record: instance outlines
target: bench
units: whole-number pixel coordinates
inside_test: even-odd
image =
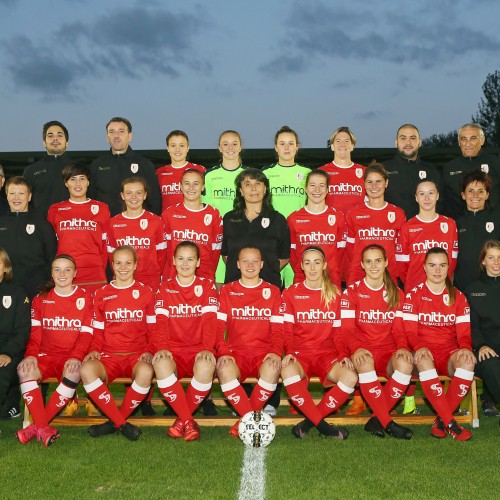
[[[467,414],[453,416],[459,424],[465,423],[469,424],[474,428],[479,428],[478,407],[476,381],[481,379],[475,378],[472,383],[469,393],[465,400],[468,404]],[[56,416],[51,425],[58,426],[87,426],[104,422],[108,419],[104,416],[96,417],[85,416],[64,417]],[[130,422],[139,426],[168,426],[172,425],[176,417],[159,415],[154,417],[133,416],[129,417]],[[326,418],[327,422],[337,425],[364,425],[368,418],[366,414],[348,416],[338,412]],[[392,416],[397,423],[407,425],[427,424],[431,425],[434,421],[435,413],[430,414],[406,415],[399,414]],[[238,417],[232,416],[217,416],[209,417],[201,415],[196,415],[196,420],[200,426],[232,426]],[[295,415],[279,415],[273,418],[276,425],[294,425],[304,418],[301,414]],[[132,380],[128,378],[116,378],[109,386],[120,384],[131,384]],[[25,404],[23,427],[27,427],[30,423],[29,410]],[[214,398],[214,403],[219,406],[227,404],[223,397]],[[438,378],[447,386],[451,379],[445,375]],[[156,398],[151,402],[155,405],[163,405],[162,399]],[[50,378],[43,381],[45,383],[58,383],[57,378]],[[320,384],[320,380],[315,377],[310,379],[310,384]],[[190,382],[191,378],[184,378],[179,381],[184,385]],[[256,383],[258,379],[248,378],[245,383]],[[280,405],[285,405],[289,402],[283,398]],[[378,377],[382,383],[387,382],[386,378]],[[214,385],[218,384],[218,380],[214,379]],[[412,379],[412,382],[418,382],[418,379]],[[116,399],[118,406],[121,400]],[[422,399],[417,402],[422,405]],[[153,378],[153,383],[157,382]]]

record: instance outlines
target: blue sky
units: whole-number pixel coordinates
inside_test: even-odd
[[[0,108],[0,151],[41,150],[41,124],[51,119],[60,119],[70,131],[69,150],[106,149],[104,124],[111,116],[122,115],[132,120],[134,135],[132,145],[137,149],[162,149],[167,132],[178,127],[189,134],[192,148],[215,148],[220,131],[230,128],[240,131],[247,149],[272,147],[275,130],[286,124],[297,130],[303,147],[323,147],[334,128],[348,124],[358,137],[358,147],[391,147],[397,126],[408,121],[419,126],[423,137],[456,129],[476,112],[486,75],[500,68],[500,4],[494,0],[454,0],[387,1],[359,0],[355,2],[253,0],[248,2],[216,0],[205,1],[65,0],[0,0]]]

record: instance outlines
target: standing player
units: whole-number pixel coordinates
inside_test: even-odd
[[[260,249],[247,245],[240,250],[237,265],[241,272],[240,280],[224,285],[220,290],[216,349],[218,357],[217,364],[217,372],[222,391],[241,417],[251,411],[260,411],[264,406],[276,389],[280,373],[283,344],[283,318],[280,312],[281,304],[281,294],[279,288],[262,280],[259,275],[263,263]],[[258,382],[249,398],[240,383],[248,377],[259,377]],[[238,438],[238,420],[228,433]]]
[[[369,244],[378,244],[384,247],[388,260],[388,270],[393,280],[397,280],[398,275],[395,258],[396,246],[396,239],[403,224],[406,220],[403,210],[385,201],[384,194],[388,184],[387,173],[381,163],[372,162],[364,172],[365,188],[368,200],[366,203],[358,205],[350,210],[347,215],[347,243],[346,247],[347,259],[350,264],[347,280],[347,286],[365,277],[361,264],[361,251]]]
[[[323,419],[333,411],[340,408],[354,390],[357,377],[348,358],[340,358],[334,345],[334,329],[340,327],[340,293],[329,277],[325,255],[321,247],[310,246],[302,253],[302,265],[306,281],[291,286],[283,292],[284,328],[285,340],[285,356],[282,361],[281,376],[285,387],[292,401],[307,418],[292,428],[292,433],[298,438],[304,438],[312,427],[316,427],[321,434],[341,440],[348,439],[348,429],[328,425]],[[324,384],[337,383],[334,387],[327,391],[320,403],[316,406],[308,390],[308,379],[316,374]]]
[[[420,213],[402,225],[396,248],[396,259],[399,269],[399,276],[407,293],[425,280],[424,264],[426,252],[431,248],[438,247],[445,249],[448,255],[450,264],[449,269],[449,275],[452,276],[456,265],[458,250],[458,242],[456,225],[454,220],[436,213],[436,204],[439,198],[439,192],[434,181],[426,180],[417,184],[416,197]]]
[[[104,203],[88,198],[87,193],[89,185],[89,170],[87,166],[79,163],[71,163],[64,167],[62,174],[70,195],[69,200],[51,205],[47,218],[58,238],[58,253],[70,254],[75,260],[78,270],[74,283],[82,286],[88,291],[92,292],[106,284],[106,268],[107,260],[106,241],[109,228],[110,214],[108,206]]]
[[[93,340],[81,368],[81,376],[85,390],[94,403],[110,420],[102,424],[90,426],[88,430],[91,437],[99,437],[120,431],[128,440],[138,440],[142,431],[137,427],[125,421],[149,392],[153,375],[153,369],[151,363],[154,342],[152,329],[157,320],[154,311],[154,294],[150,288],[134,280],[134,273],[137,266],[137,259],[134,249],[128,245],[117,248],[112,255],[112,264],[115,280],[95,292],[94,299]],[[106,384],[121,376],[134,379],[126,393],[120,408],[118,408]]]
[[[32,305],[31,334],[23,361],[18,366],[18,373],[22,394],[33,418],[33,423],[24,429],[17,431],[17,438],[24,445],[36,437],[47,447],[51,445],[59,435],[56,429],[49,426],[50,421],[70,402],[74,395],[80,379],[80,371],[81,362],[88,350],[92,337],[92,301],[89,293],[73,284],[76,273],[76,263],[70,255],[58,254],[52,264],[52,279],[35,298]],[[60,382],[45,408],[38,382],[54,375]]]
[[[162,213],[169,207],[183,202],[183,194],[181,191],[181,179],[184,172],[189,169],[194,169],[204,174],[206,170],[203,166],[191,163],[187,161],[187,157],[189,150],[189,140],[187,135],[184,131],[178,130],[173,130],[167,135],[166,140],[167,150],[171,159],[171,164],[166,165],[157,169],[156,173],[161,192],[162,208]]]
[[[361,251],[361,266],[365,274],[364,279],[349,286],[344,292],[341,303],[342,333],[342,343],[341,357],[350,356],[355,368],[359,375],[359,383],[362,394],[375,415],[365,424],[365,430],[381,438],[387,434],[398,439],[412,439],[412,431],[394,422],[388,413],[403,395],[410,381],[413,368],[413,359],[409,350],[402,322],[403,292],[396,286],[388,270],[389,261],[385,248],[377,244],[370,244]],[[378,379],[380,375],[390,377],[383,389]]]
[[[174,253],[174,265],[177,275],[173,278],[169,279],[161,286],[156,295],[156,306],[158,337],[158,351],[152,360],[156,376],[158,388],[178,417],[166,433],[173,439],[182,438],[186,441],[199,440],[201,431],[191,415],[210,392],[215,368],[215,360],[214,351],[216,331],[217,296],[213,281],[196,276],[196,270],[200,265],[200,253],[197,245],[189,240],[178,244]],[[191,383],[185,393],[178,379],[186,376],[192,376]]]
[[[351,154],[356,144],[356,137],[348,127],[343,126],[334,131],[330,139],[330,147],[334,154],[334,160],[331,162],[318,168],[328,173],[329,177],[329,193],[326,200],[328,205],[341,211],[346,215],[350,209],[364,201],[365,195],[363,179],[363,175],[365,167],[355,163],[351,159]]]
[[[193,241],[199,246],[201,263],[197,272],[198,276],[214,280],[217,266],[219,260],[222,238],[222,219],[218,210],[209,205],[202,203],[201,194],[204,188],[204,178],[202,173],[193,169],[188,169],[182,174],[181,183],[181,189],[183,196],[183,202],[167,208],[162,215],[165,226],[167,241],[167,257],[163,275],[165,279],[175,277],[177,271],[173,265],[173,258],[176,246],[183,241]]]
[[[290,264],[294,273],[294,283],[298,283],[304,280],[305,276],[302,267],[302,254],[305,248],[311,245],[320,246],[324,251],[328,265],[328,270],[333,283],[340,291],[341,285],[341,272],[340,268],[346,244],[345,237],[345,215],[340,211],[328,206],[325,201],[328,191],[328,174],[321,170],[314,170],[307,173],[305,188],[307,199],[306,205],[288,216],[287,221],[290,231],[291,248],[290,253]]]
[[[134,275],[136,280],[150,287],[155,291],[158,289],[166,258],[166,252],[167,246],[165,229],[163,221],[160,217],[144,209],[143,204],[147,197],[147,185],[145,179],[138,177],[132,177],[122,181],[121,196],[125,206],[125,211],[113,217],[110,222],[110,228],[108,234],[108,251],[111,255],[118,246],[129,245],[133,247],[137,255],[137,269]]]
[[[453,413],[467,393],[474,377],[474,366],[477,360],[472,352],[470,322],[470,308],[464,295],[453,287],[449,278],[449,256],[443,248],[435,247],[426,252],[424,268],[426,279],[406,295],[403,311],[404,326],[410,347],[414,350],[414,358],[423,391],[438,415],[432,427],[431,434],[437,438],[445,438],[448,434],[458,441],[468,441],[473,435],[453,419]],[[443,375],[453,377],[446,394],[438,376]]]

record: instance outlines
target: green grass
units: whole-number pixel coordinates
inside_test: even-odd
[[[39,443],[19,444],[13,435],[21,423],[20,419],[0,423],[2,434],[0,440],[0,486],[2,499],[37,498],[135,498],[216,499],[237,498],[244,445],[227,434],[227,428],[202,428],[202,441],[191,443],[167,439],[164,428],[145,427],[139,442],[130,442],[120,435],[91,439],[84,428],[60,427],[61,436],[53,446],[46,449]],[[499,433],[498,418],[481,417],[481,428],[474,430],[474,439],[466,443],[435,439],[430,436],[428,426],[412,426],[415,434],[410,442],[401,442],[388,437],[379,439],[364,432],[362,426],[352,426],[349,440],[342,442],[320,438],[315,430],[304,440],[294,439],[288,427],[279,427],[276,438],[269,448],[266,461],[267,471],[267,499],[384,498],[493,498],[500,489],[498,469]]]

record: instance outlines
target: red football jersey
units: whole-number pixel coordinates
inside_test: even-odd
[[[157,316],[158,343],[155,350],[166,349],[182,349],[187,347],[214,352],[216,335],[217,311],[217,296],[215,286],[213,281],[196,276],[191,284],[184,286],[179,284],[177,278],[170,279],[163,283],[156,294],[156,302],[155,309]]]
[[[137,268],[134,274],[136,280],[151,287],[154,291],[158,289],[167,254],[167,245],[165,229],[163,221],[160,217],[148,211],[144,211],[140,216],[134,218],[128,217],[122,213],[117,215],[111,219],[108,237],[108,251],[110,255],[118,246],[129,245],[134,248],[138,257]]]
[[[94,338],[90,350],[94,351],[112,353],[137,353],[152,352],[154,341],[154,326],[156,319],[154,308],[154,295],[151,288],[136,281],[132,285],[122,288],[116,287],[113,281],[97,290],[94,295],[94,318],[92,323],[94,330]]]
[[[337,345],[340,351],[340,344],[343,348],[342,357],[350,356],[359,348],[395,351],[400,348],[409,348],[402,324],[396,318],[402,318],[402,311],[404,299],[404,294],[399,288],[399,308],[389,311],[386,299],[386,292],[385,285],[376,290],[369,287],[364,279],[350,285],[344,290],[341,301],[341,319],[342,323],[341,334]]]
[[[438,246],[446,250],[449,260],[449,277],[451,278],[455,269],[458,255],[458,238],[455,220],[438,214],[433,221],[423,221],[416,216],[407,221],[401,228],[396,247],[396,259],[399,271],[399,276],[403,283],[406,291],[411,290],[417,285],[425,281],[426,277],[424,269],[425,257],[428,250]]]
[[[341,277],[340,268],[346,244],[345,235],[345,217],[342,212],[331,207],[327,207],[324,212],[317,214],[309,212],[305,207],[290,214],[287,220],[290,231],[291,250],[290,255],[290,264],[295,274],[294,283],[302,282],[305,278],[301,265],[302,254],[305,248],[312,245],[319,246],[323,249],[327,260],[329,273],[334,284],[341,290]]]
[[[345,214],[352,208],[361,203],[365,200],[365,191],[363,175],[366,168],[364,166],[354,163],[348,167],[342,167],[337,165],[333,162],[331,162],[318,168],[328,173],[329,177],[328,194],[326,200],[328,205],[341,211]]]
[[[230,354],[232,349],[243,351],[274,353],[281,357],[283,348],[283,317],[280,311],[281,305],[281,294],[279,288],[262,280],[260,284],[252,287],[246,286],[237,281],[226,284],[221,289],[219,295],[219,306],[217,314],[217,336],[216,349],[219,357]]]
[[[58,295],[54,289],[50,290],[45,296],[37,295],[33,300],[31,314],[31,332],[29,341],[26,348],[25,357],[43,354],[53,354],[57,356],[67,356],[68,359],[73,357],[82,360],[87,353],[92,337],[92,326],[93,307],[91,295],[82,288],[75,286],[73,292],[67,296]]]
[[[365,204],[361,204],[351,209],[347,215],[347,240],[346,251],[349,263],[349,271],[347,281],[348,285],[364,278],[365,274],[360,264],[362,250],[369,244],[379,244],[385,248],[389,262],[388,269],[392,277],[396,282],[398,274],[395,257],[396,247],[396,239],[402,226],[406,220],[404,211],[394,205],[387,203],[384,207],[379,209],[372,208]]]
[[[340,327],[340,295],[326,308],[321,298],[321,289],[309,289],[303,282],[292,285],[284,290],[282,311],[284,316],[284,346],[286,355],[296,353],[313,353],[318,350],[335,350],[333,339],[333,329]]]
[[[470,322],[470,308],[464,294],[455,289],[456,299],[453,305],[449,306],[449,298],[446,288],[439,294],[433,293],[425,283],[421,283],[406,295],[403,308],[403,314],[404,326],[410,346],[416,351],[424,346],[432,350],[450,350],[462,348],[472,350],[472,346]]]
[[[77,266],[77,275],[74,281],[76,284],[106,281],[105,271],[107,262],[106,242],[110,219],[110,212],[108,206],[102,202],[90,199],[79,203],[68,200],[51,205],[48,212],[47,219],[52,226],[58,239],[58,254],[70,254],[74,259]]]
[[[162,203],[162,211],[166,210],[169,207],[183,202],[183,195],[180,189],[180,185],[183,173],[188,169],[195,169],[205,175],[206,168],[200,165],[188,162],[183,166],[179,167],[175,167],[171,164],[158,168],[156,172],[161,191]]]
[[[214,280],[221,249],[223,228],[222,223],[222,218],[219,211],[210,205],[206,205],[199,211],[190,210],[182,203],[167,209],[161,214],[165,225],[167,244],[167,257],[163,275],[165,279],[176,277],[176,271],[173,265],[173,258],[176,247],[181,241],[192,241],[198,245],[200,252],[200,266],[196,271],[198,276]]]

